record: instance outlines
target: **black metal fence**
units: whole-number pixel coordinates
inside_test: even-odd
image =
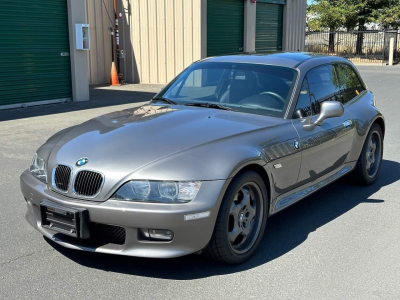
[[[368,31],[355,31],[347,32],[341,31],[331,32],[327,31],[319,32],[306,32],[305,51],[333,55],[341,56],[355,62],[370,63],[383,63],[387,62],[389,55],[389,48],[390,38],[395,38],[394,60],[396,62],[400,60],[400,33],[397,31],[386,31],[370,30]]]

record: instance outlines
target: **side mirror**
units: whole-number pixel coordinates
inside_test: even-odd
[[[322,103],[320,111],[320,114],[318,118],[315,122],[315,125],[321,126],[326,119],[335,117],[339,117],[343,115],[344,113],[344,108],[341,102],[335,101],[326,101]]]
[[[317,126],[321,126],[326,119],[335,117],[339,117],[343,115],[344,113],[344,108],[341,102],[335,101],[324,101],[321,105],[320,113],[318,118],[315,122],[310,124],[306,124],[303,126],[305,130],[310,131],[308,130],[312,130]]]

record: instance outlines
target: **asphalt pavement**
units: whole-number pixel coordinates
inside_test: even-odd
[[[386,132],[383,163],[379,179],[374,185],[367,187],[355,186],[342,179],[267,220],[267,230],[257,255],[251,261],[239,266],[225,266],[208,260],[200,255],[191,255],[187,257],[165,260],[124,257],[82,252],[66,249],[45,239],[24,220],[26,205],[19,188],[19,176],[29,165],[34,153],[51,135],[64,128],[81,123],[91,118],[108,112],[139,105],[150,98],[160,87],[111,89],[97,88],[91,91],[94,100],[89,103],[72,103],[0,112],[0,299],[280,299],[400,299],[400,67],[376,66],[363,66],[359,68],[368,86],[375,94],[378,108],[384,113],[386,120]]]

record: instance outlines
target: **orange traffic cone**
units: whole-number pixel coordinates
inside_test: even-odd
[[[115,62],[112,62],[111,71],[111,85],[114,86],[120,86],[119,80],[118,77],[117,68],[116,70]]]

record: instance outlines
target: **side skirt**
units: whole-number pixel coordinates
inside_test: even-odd
[[[273,214],[293,204],[315,192],[329,184],[348,173],[353,169],[355,162],[340,167],[341,168],[329,173],[315,181],[309,183],[303,186],[299,187],[292,191],[282,195],[278,197],[272,202],[271,209],[270,213]]]

